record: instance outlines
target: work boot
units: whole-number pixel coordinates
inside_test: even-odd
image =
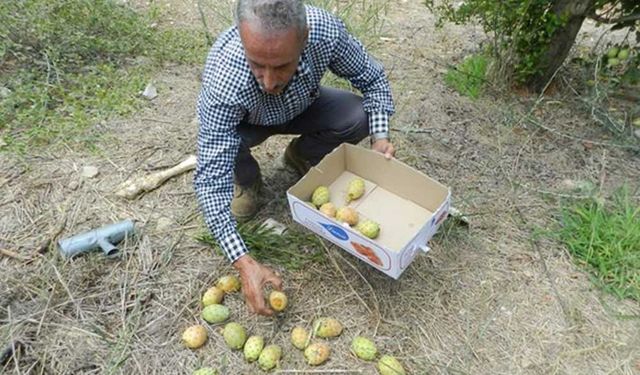
[[[246,221],[252,218],[258,212],[259,194],[262,183],[260,176],[255,182],[247,186],[242,186],[234,182],[234,196],[231,203],[230,210],[238,222]]]
[[[295,138],[290,142],[285,151],[284,156],[284,161],[286,165],[294,169],[300,176],[304,176],[309,170],[311,166],[311,164],[299,154],[297,146],[299,138]]]

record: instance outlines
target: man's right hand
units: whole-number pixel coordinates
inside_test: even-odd
[[[232,264],[239,271],[242,284],[242,291],[244,295],[250,311],[261,315],[270,316],[275,312],[268,307],[263,294],[263,289],[266,284],[271,284],[276,290],[282,290],[282,280],[272,270],[256,261],[250,255],[244,255]]]

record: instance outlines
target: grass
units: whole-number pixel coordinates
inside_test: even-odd
[[[631,197],[626,188],[620,188],[613,196],[610,203],[604,204],[594,199],[572,203],[565,206],[562,211],[562,227],[558,235],[578,263],[589,271],[598,285],[619,298],[630,298],[640,302],[640,207]]]
[[[203,63],[208,47],[203,32],[188,30],[156,28],[155,24],[161,16],[156,7],[143,14],[112,0],[85,1],[81,0],[25,0],[0,3],[0,77],[5,95],[0,104],[0,144],[10,151],[25,152],[35,146],[43,146],[61,141],[68,143],[92,141],[84,132],[94,124],[109,117],[126,115],[141,107],[143,100],[139,95],[158,66],[168,61],[188,64]]]
[[[259,261],[282,266],[289,270],[295,271],[303,269],[306,265],[324,260],[324,254],[318,237],[308,231],[302,232],[289,229],[281,235],[274,233],[271,229],[263,227],[260,223],[252,222],[247,222],[238,226],[241,236],[250,250],[252,257]],[[223,254],[217,243],[208,232],[201,235],[198,240],[213,247],[217,251],[219,255]]]
[[[482,93],[489,61],[484,55],[473,55],[465,58],[462,63],[460,63],[458,67],[449,69],[445,76],[445,82],[461,94],[476,100]]]

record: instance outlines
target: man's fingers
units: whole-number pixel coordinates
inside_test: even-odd
[[[270,284],[276,289],[280,291],[282,291],[283,287],[283,283],[281,279],[277,276],[275,274],[271,273],[270,275],[265,278],[264,282],[265,284],[269,283]]]

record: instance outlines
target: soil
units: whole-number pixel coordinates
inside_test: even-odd
[[[477,50],[486,37],[479,28],[450,25],[435,29],[435,19],[418,0],[393,1],[386,15],[382,36],[373,53],[386,67],[398,109],[391,125],[399,159],[451,187],[454,205],[471,219],[468,228],[449,223],[431,242],[432,252],[419,256],[399,280],[394,281],[326,242],[326,261],[295,272],[273,265],[283,276],[291,307],[279,319],[251,316],[239,294],[226,296],[234,320],[284,348],[281,373],[376,374],[375,365],[358,360],[348,352],[352,337],[364,334],[374,339],[381,353],[395,355],[411,374],[640,374],[640,303],[616,299],[596,288],[588,275],[550,235],[532,241],[534,232],[553,230],[562,200],[583,193],[566,190],[566,180],[592,182],[606,195],[625,182],[637,190],[640,180],[639,144],[627,147],[579,106],[568,77],[551,96],[539,98],[491,91],[476,102],[460,95],[443,83],[446,66]],[[176,164],[194,152],[197,126],[194,116],[201,66],[167,66],[153,78],[160,95],[134,116],[98,123],[86,136],[100,135],[91,150],[69,147],[34,150],[24,157],[0,154],[0,246],[30,260],[0,257],[0,349],[16,347],[16,355],[3,366],[4,373],[32,374],[187,374],[204,365],[220,368],[221,374],[257,374],[257,365],[245,363],[241,352],[227,350],[219,326],[208,326],[209,339],[204,349],[188,350],[179,341],[185,327],[200,322],[200,295],[221,276],[234,272],[225,259],[195,239],[205,230],[193,191],[191,172],[172,179],[159,188],[129,202],[111,194],[122,181]],[[66,261],[53,243],[43,255],[35,255],[39,245],[62,229],[58,239],[127,218],[137,220],[137,237],[121,245],[122,257],[111,260],[96,252]],[[300,230],[291,219],[284,192],[297,178],[281,166],[279,158],[290,137],[273,137],[254,150],[266,179],[260,220],[270,217]],[[327,364],[311,369],[287,338],[293,325],[309,326],[319,316],[334,316],[346,326],[343,335],[330,341],[332,356]],[[191,28],[200,22],[196,1],[164,0],[155,3],[167,11],[166,23]],[[100,173],[94,178],[81,178],[82,167],[95,165]],[[214,34],[224,26],[213,17],[208,22]],[[538,119],[537,125],[523,119],[529,111]],[[581,39],[581,47],[598,38],[587,35]]]

